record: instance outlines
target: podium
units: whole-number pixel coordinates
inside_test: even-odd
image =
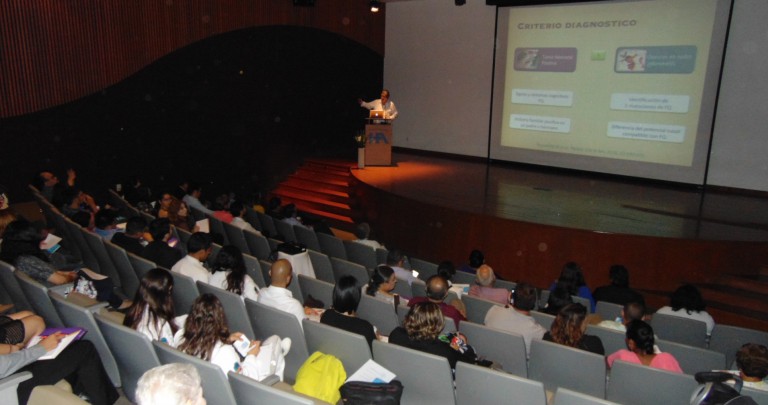
[[[369,120],[369,123],[365,126],[366,138],[367,138],[365,150],[365,166],[387,166],[392,164],[391,152],[392,146],[392,125]]]

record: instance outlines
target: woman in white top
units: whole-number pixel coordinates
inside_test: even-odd
[[[208,284],[215,286],[256,301],[258,297],[258,288],[253,280],[247,273],[243,257],[241,252],[237,247],[230,245],[225,245],[219,252],[212,267],[213,274],[209,278]]]
[[[196,299],[182,329],[177,332],[174,339],[174,343],[178,350],[210,362],[218,366],[225,374],[230,371],[234,371],[257,380],[261,380],[270,375],[277,374],[282,381],[285,364],[284,357],[290,349],[290,339],[280,340],[278,336],[273,336],[263,342],[254,341],[240,352],[246,355],[241,356],[233,345],[244,341],[245,336],[240,332],[231,333],[228,328],[226,315],[218,298],[211,294],[203,294]]]
[[[671,297],[670,302],[670,306],[666,306],[659,309],[656,313],[681,317],[702,321],[706,323],[706,332],[707,336],[711,335],[715,322],[711,315],[707,313],[705,309],[706,305],[700,292],[695,286],[687,284],[678,288]]]
[[[151,340],[158,340],[168,343],[172,342],[178,327],[174,320],[175,312],[172,293],[174,283],[171,274],[165,269],[156,268],[149,271],[142,277],[139,288],[135,295],[132,306],[127,311],[123,324],[144,334]]]

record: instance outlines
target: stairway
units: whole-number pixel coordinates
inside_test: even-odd
[[[354,199],[352,176],[350,170],[354,163],[350,161],[327,159],[306,159],[304,164],[273,190],[271,195],[280,197],[283,204],[294,203],[305,216],[323,219],[330,227],[349,232],[354,232],[355,222],[361,218]]]
[[[719,276],[713,283],[700,283],[696,284],[701,291],[707,305],[707,309],[718,322],[728,324],[747,327],[755,329],[768,330],[768,269],[764,268],[757,274],[746,275],[742,274],[726,274]]]

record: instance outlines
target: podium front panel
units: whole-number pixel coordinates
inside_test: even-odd
[[[367,140],[365,150],[365,166],[388,165],[392,164],[391,152],[392,146],[392,125],[380,124],[367,124],[366,131]]]

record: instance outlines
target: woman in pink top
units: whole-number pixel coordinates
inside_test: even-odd
[[[615,360],[623,360],[632,363],[639,364],[678,373],[683,373],[676,359],[670,353],[654,353],[654,333],[650,325],[640,320],[634,320],[627,325],[626,336],[626,343],[629,350],[623,349],[612,354],[607,357],[607,362],[609,369]]]

